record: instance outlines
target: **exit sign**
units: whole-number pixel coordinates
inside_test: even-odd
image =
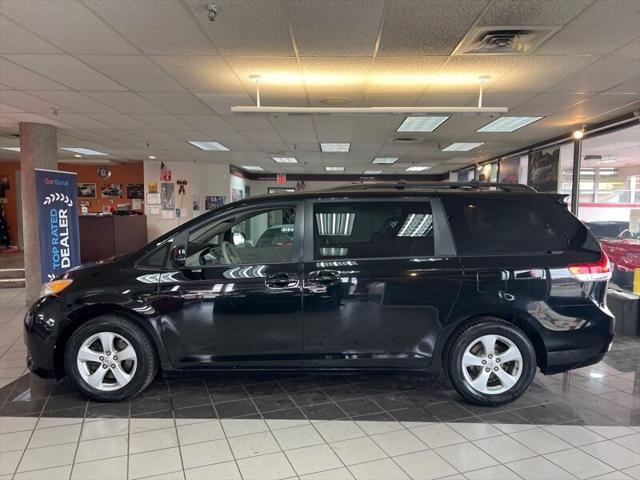
[[[286,183],[286,174],[277,174],[276,180],[277,182],[277,184],[282,185]]]

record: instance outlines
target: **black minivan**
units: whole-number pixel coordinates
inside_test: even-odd
[[[517,399],[531,383],[537,368],[549,375],[601,361],[613,341],[614,319],[604,302],[610,273],[608,261],[592,233],[567,210],[561,195],[540,193],[522,185],[470,183],[364,184],[324,191],[254,197],[232,203],[191,220],[134,253],[109,261],[81,266],[44,285],[41,296],[24,318],[31,371],[46,378],[67,376],[86,395],[98,401],[115,401],[136,395],[149,384],[158,372],[203,372],[225,370],[412,370],[420,372],[446,372],[456,390],[469,402],[484,405],[499,405]]]

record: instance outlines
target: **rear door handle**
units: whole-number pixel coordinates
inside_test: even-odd
[[[279,289],[298,286],[298,277],[290,275],[286,273],[277,273],[268,276],[265,280],[265,285],[269,288]]]
[[[340,282],[340,274],[338,271],[330,270],[321,270],[317,271],[313,271],[308,274],[307,279],[309,283],[320,285],[330,285],[335,284]]]

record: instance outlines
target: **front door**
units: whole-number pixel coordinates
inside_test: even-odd
[[[180,368],[301,368],[301,238],[303,210],[295,203],[283,204],[279,203],[235,210],[227,215],[199,225],[180,235],[174,248],[184,247],[184,267],[160,275],[158,306],[163,335],[173,366]]]
[[[308,202],[306,213],[304,284],[304,368],[425,368],[430,363],[436,339],[454,304],[460,288],[462,271],[450,240],[450,235],[439,199],[379,199],[374,198],[361,200],[321,200]]]

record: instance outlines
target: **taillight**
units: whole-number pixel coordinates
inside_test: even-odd
[[[611,278],[611,272],[609,260],[605,253],[601,251],[601,257],[599,261],[594,263],[576,264],[569,265],[568,269],[574,277],[580,282],[606,281]]]

